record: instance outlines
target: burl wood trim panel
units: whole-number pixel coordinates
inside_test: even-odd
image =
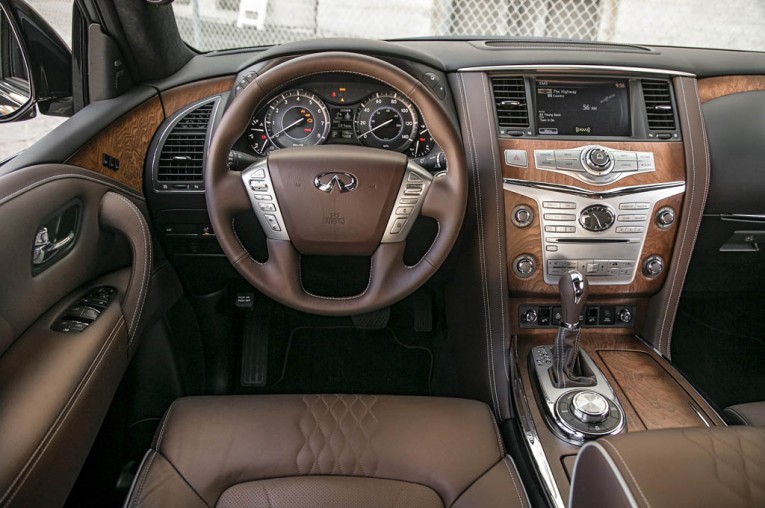
[[[597,142],[598,145],[618,150],[653,152],[656,170],[652,172],[636,174],[604,186],[591,185],[567,175],[551,171],[537,169],[534,163],[534,150],[562,150],[596,143],[591,141],[573,141],[514,139],[500,139],[499,144],[502,161],[502,173],[504,178],[508,178],[579,187],[589,190],[600,191],[623,187],[680,181],[686,181],[686,172],[683,142]],[[507,165],[504,160],[505,149],[516,149],[527,150],[529,168],[519,168]]]
[[[738,75],[736,76],[724,76],[705,78],[698,81],[698,88],[700,100],[702,104],[720,97],[744,92],[765,90],[765,75]]]
[[[65,162],[100,173],[139,192],[143,192],[143,183],[144,163],[151,139],[161,123],[165,119],[160,99],[156,96],[137,107],[114,122],[90,140]],[[102,165],[104,153],[119,160],[119,169],[115,171]]]
[[[668,417],[649,416],[643,413],[649,410],[648,406],[636,407],[607,367],[599,353],[605,351],[639,353],[644,361],[652,362],[667,373],[667,387],[675,382],[675,389],[685,393],[684,405],[689,407],[687,401],[692,401],[712,426],[725,426],[724,422],[707,403],[671,365],[634,336],[629,334],[625,334],[613,329],[586,329],[582,331],[581,347],[588,353],[607,379],[624,409],[627,419],[626,432],[633,432],[647,430],[643,418],[652,422],[663,421],[664,428],[677,427],[681,420]],[[518,372],[525,395],[528,401],[529,412],[540,442],[544,450],[552,473],[559,487],[564,502],[568,501],[570,487],[568,475],[562,459],[578,453],[579,447],[572,445],[561,440],[550,430],[543,416],[532,385],[528,363],[529,353],[534,346],[552,344],[557,330],[551,329],[542,334],[528,334],[525,329],[522,335],[513,336]],[[648,397],[662,398],[666,394],[660,390],[644,395]]]
[[[657,429],[687,427],[703,427],[704,424],[690,406],[690,397],[667,372],[647,353],[632,351],[598,351],[598,354],[636,412],[643,426],[648,430]]]
[[[509,290],[516,296],[547,295],[558,296],[558,285],[551,285],[544,282],[540,212],[535,200],[509,191],[504,191],[505,204],[506,242]],[[672,257],[678,226],[681,222],[681,215],[683,195],[680,194],[658,201],[654,209],[646,212],[649,218],[647,236],[637,265],[635,278],[631,284],[621,285],[590,286],[590,294],[595,295],[617,295],[644,296],[656,293],[661,287],[668,272],[668,266]],[[537,267],[535,274],[527,278],[519,278],[512,269],[512,263],[520,254],[530,254],[535,260]],[[659,254],[665,261],[665,270],[659,277],[649,278],[642,274],[642,264],[650,255]],[[530,207],[534,213],[534,219],[531,225],[520,229],[511,222],[512,210],[519,204],[524,204]],[[663,206],[670,206],[675,210],[676,220],[670,228],[662,229],[655,224],[654,215]]]
[[[166,117],[169,117],[174,113],[184,107],[206,97],[217,94],[229,91],[232,89],[234,82],[234,76],[226,76],[184,85],[164,91],[160,94]]]

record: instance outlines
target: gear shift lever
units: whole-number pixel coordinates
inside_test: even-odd
[[[586,278],[580,273],[576,271],[570,271],[560,277],[559,286],[562,305],[561,321],[552,351],[553,359],[551,370],[551,375],[554,386],[558,388],[565,388],[583,386],[592,386],[597,383],[592,373],[583,371],[583,365],[579,353],[580,317],[589,293],[589,288]]]

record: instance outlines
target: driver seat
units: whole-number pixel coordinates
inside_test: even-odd
[[[506,454],[491,410],[483,403],[472,400],[426,397],[355,395],[262,395],[182,398],[171,404],[136,476],[125,507],[251,507],[290,508],[300,506],[325,507],[524,507],[530,504],[513,462]]]

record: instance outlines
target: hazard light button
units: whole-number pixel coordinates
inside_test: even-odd
[[[528,159],[526,150],[520,150],[508,149],[504,151],[505,161],[507,165],[517,167],[528,168]]]

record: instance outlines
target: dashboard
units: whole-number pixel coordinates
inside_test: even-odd
[[[322,80],[305,80],[297,81],[265,100],[253,115],[246,131],[233,147],[236,151],[261,158],[278,149],[328,144],[364,146],[403,153],[429,171],[445,170],[443,151],[435,142],[416,107],[401,93],[382,84],[356,75],[333,73],[322,76]],[[255,77],[255,72],[244,72],[234,89],[235,96]]]

